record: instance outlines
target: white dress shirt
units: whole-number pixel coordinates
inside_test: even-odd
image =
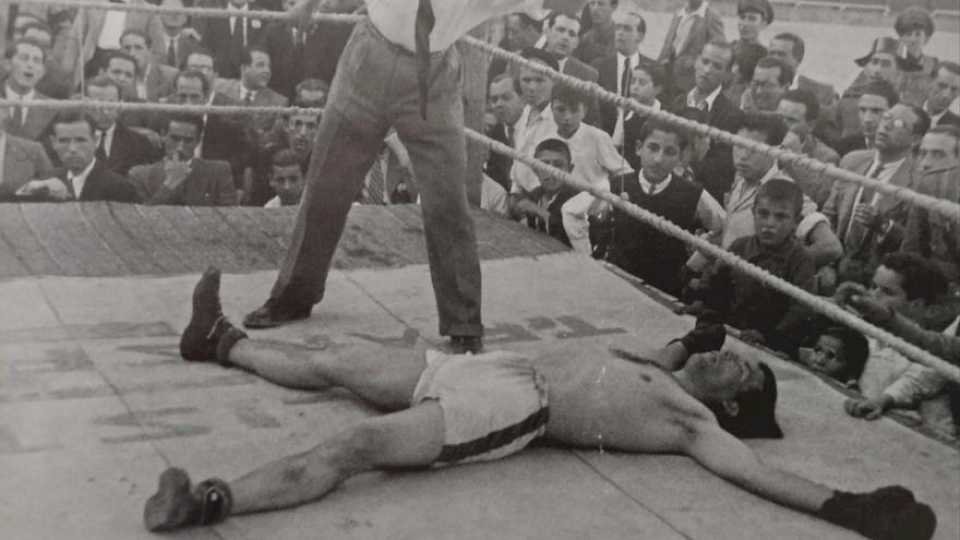
[[[97,41],[97,46],[102,49],[119,49],[119,40],[126,27],[127,11],[108,10],[105,14],[101,31]],[[128,4],[130,0],[121,0],[121,3]]]
[[[35,99],[36,95],[35,90],[31,89],[27,94],[21,95],[15,92],[9,85],[5,85],[5,98],[9,100],[14,100],[26,103]],[[20,118],[18,120],[21,125],[25,123],[28,111],[28,107],[21,105],[20,110]],[[11,107],[11,117],[13,110]]]
[[[112,145],[115,133],[116,123],[113,123],[110,127],[103,131],[102,136],[104,139],[103,145],[105,154],[109,157],[111,153]]]
[[[229,17],[229,22],[231,36],[235,31],[237,21],[243,21],[245,18],[232,16],[233,17]],[[244,46],[248,46],[247,25],[243,25],[243,29],[242,42]],[[230,3],[229,9],[237,10],[247,12],[245,11],[249,11],[249,5],[245,4],[241,7],[237,7],[231,4]]]
[[[75,199],[79,200],[88,177],[96,162],[96,159],[92,159],[88,166],[76,175],[68,170],[67,175],[67,179],[73,188]]]
[[[722,85],[718,85],[716,89],[700,101],[699,91],[695,86],[687,95],[686,103],[688,107],[700,109],[700,105],[701,101],[705,103],[707,112],[711,112],[715,101],[722,89]]]
[[[722,231],[726,217],[726,213],[720,203],[709,194],[706,190],[702,190],[696,206],[696,216],[700,223],[713,235],[719,235]],[[664,179],[658,183],[653,183],[647,180],[642,169],[638,175],[638,181],[644,193],[655,196],[661,193],[670,185],[673,180],[673,174],[671,173]]]
[[[526,105],[515,125],[514,138],[514,147],[518,153],[532,157],[537,144],[550,134],[556,133],[556,124],[553,118],[551,105],[546,105],[542,111],[535,111],[530,105]],[[539,182],[532,170],[524,164],[514,160],[510,175],[515,187],[520,183],[519,187],[529,191],[537,187]]]
[[[489,19],[515,12],[528,11],[542,8],[543,0],[432,0],[435,19],[434,27],[430,35],[430,47],[432,52],[444,51],[469,31]],[[416,16],[416,2],[409,0],[366,0],[368,16],[373,25],[390,41],[411,51],[415,50],[414,32]]]

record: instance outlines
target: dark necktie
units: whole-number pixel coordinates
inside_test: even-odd
[[[106,162],[108,158],[106,150],[106,141],[107,135],[105,130],[100,130],[100,138],[98,146],[95,153],[95,157],[101,161]]]
[[[177,67],[175,45],[176,38],[171,37],[169,43],[167,53],[167,64],[173,67]]]
[[[629,96],[630,74],[631,69],[629,57],[624,57],[623,68],[623,72],[621,78],[621,96]]]
[[[428,83],[430,68],[430,52],[429,37],[435,23],[435,18],[432,6],[431,0],[419,0],[415,23],[415,54],[417,62],[417,71],[420,111],[422,118],[426,120],[427,105],[429,88]]]
[[[845,246],[849,252],[857,252],[863,247],[869,232],[869,228],[855,221],[852,214],[850,224],[844,242]],[[859,201],[855,200],[855,204],[852,211],[856,212],[856,204],[869,204],[874,194],[873,188],[860,187],[860,194]],[[868,177],[872,179],[877,179],[885,168],[884,164],[878,164],[873,171]]]

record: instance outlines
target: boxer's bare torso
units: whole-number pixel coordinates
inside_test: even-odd
[[[562,355],[530,359],[536,370],[546,376],[549,386],[550,419],[547,428],[547,437],[561,443],[577,446],[612,449],[635,452],[679,452],[690,433],[689,426],[696,422],[714,418],[711,411],[683,389],[667,371],[652,363],[648,365],[626,361],[611,354],[589,360]]]

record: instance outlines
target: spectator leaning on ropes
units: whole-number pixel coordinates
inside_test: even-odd
[[[538,170],[539,187],[532,191],[510,192],[507,200],[508,214],[515,219],[525,220],[528,226],[550,235],[569,246],[570,243],[562,223],[561,208],[577,192],[559,178]],[[575,169],[567,142],[557,138],[549,138],[540,142],[535,149],[534,158],[568,173]]]
[[[946,381],[936,370],[911,360],[890,346],[870,338],[871,353],[860,381],[864,397],[847,401],[845,409],[853,416],[873,420],[892,408],[915,408],[923,401],[936,397],[943,388]],[[913,310],[942,301],[947,292],[947,282],[943,275],[926,260],[914,254],[894,253],[885,257],[874,273],[870,290],[857,283],[841,283],[835,297],[838,304],[865,307],[866,311],[888,310],[895,313],[909,309]]]
[[[846,388],[857,388],[870,352],[869,344],[866,337],[858,331],[842,326],[833,326],[825,329],[817,335],[814,346],[810,349],[800,348],[799,360],[812,370],[828,376],[843,384]]]
[[[806,322],[808,312],[799,302],[767,286],[762,282],[718,260],[702,280],[688,290],[686,301],[702,301],[707,308],[718,311],[726,322],[741,329],[741,339],[750,342],[767,344],[772,348],[792,354],[799,345],[799,335]],[[784,280],[810,292],[814,290],[815,270],[814,260],[796,237],[795,229],[800,222],[804,197],[802,191],[790,179],[772,178],[760,185],[752,206],[754,231],[750,235],[738,238],[729,247],[730,252]]]

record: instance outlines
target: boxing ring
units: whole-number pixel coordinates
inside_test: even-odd
[[[271,285],[295,209],[141,207],[108,203],[70,203],[57,205],[5,204],[0,212],[0,297],[9,300],[0,318],[0,518],[6,538],[150,538],[141,523],[141,511],[160,471],[171,465],[230,479],[268,460],[312,447],[318,437],[375,412],[344,392],[305,393],[282,389],[239,371],[181,362],[177,352],[178,336],[189,315],[189,297],[197,273],[209,262],[226,266],[222,289],[225,314],[235,317],[254,308]],[[503,461],[432,471],[379,472],[361,475],[320,502],[285,511],[233,518],[216,527],[186,530],[170,537],[203,539],[388,538],[730,538],[860,538],[855,534],[759,499],[711,475],[687,458],[537,447]],[[484,281],[483,305],[487,348],[580,355],[585,361],[613,346],[634,350],[653,349],[692,328],[693,318],[675,315],[669,299],[604,264],[567,251],[562,245],[512,222],[477,212],[476,221]],[[939,520],[936,538],[960,538],[960,458],[956,449],[888,418],[866,423],[843,413],[843,394],[811,372],[730,337],[730,347],[764,357],[780,380],[779,419],[787,436],[782,440],[748,442],[770,464],[850,491],[903,483],[934,508]],[[351,213],[322,304],[308,320],[256,335],[330,348],[365,339],[400,348],[440,344],[419,215],[414,206],[356,208]],[[623,210],[762,279],[817,310],[877,338],[957,380],[959,369],[755,268],[609,193],[595,192]],[[245,114],[288,110],[50,101],[30,106],[131,108]],[[960,221],[960,206],[903,190],[880,189]],[[871,180],[753,142],[754,147],[825,169],[841,180],[873,185]],[[587,85],[580,89],[644,112],[641,105]],[[687,128],[739,145],[746,140],[687,122]],[[513,152],[468,129],[466,136],[498,151]],[[522,156],[514,156],[536,168],[547,167]],[[170,11],[148,6],[119,8]]]

